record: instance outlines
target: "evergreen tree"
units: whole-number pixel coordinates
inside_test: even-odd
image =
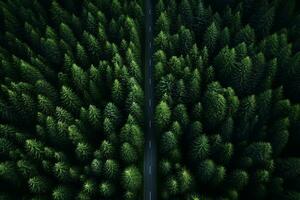
[[[159,129],[164,129],[170,122],[171,112],[169,107],[167,103],[163,101],[161,101],[159,105],[156,107],[155,114],[155,120],[156,124]]]
[[[214,21],[207,29],[204,35],[204,39],[203,40],[204,46],[206,46],[211,53],[213,52],[216,46],[218,37],[219,37],[219,33],[216,25]]]
[[[69,0],[61,1],[27,1],[1,2],[0,27],[0,87],[0,154],[1,158],[0,169],[0,181],[3,187],[0,191],[0,199],[95,199],[104,198],[109,199],[124,198],[139,199],[142,195],[141,174],[133,191],[129,190],[119,183],[123,182],[122,170],[130,166],[140,172],[142,166],[142,155],[144,140],[142,128],[144,96],[143,92],[142,53],[141,44],[144,4],[140,1],[86,1],[82,2]],[[121,130],[126,124],[130,125],[126,131]]]
[[[142,177],[140,173],[136,167],[129,167],[125,169],[122,175],[122,183],[124,186],[124,188],[130,191],[134,191],[139,188],[142,183]]]
[[[159,147],[159,182],[163,186],[158,188],[159,198],[164,199],[297,199],[299,188],[293,186],[300,181],[295,169],[299,155],[297,148],[298,140],[299,105],[298,90],[299,86],[298,65],[298,32],[295,28],[299,20],[291,21],[299,15],[299,10],[294,1],[267,1],[245,0],[237,2],[231,1],[221,1],[183,0],[181,1],[157,1],[156,6],[155,20],[156,25],[155,34],[154,70],[156,98],[155,129],[158,133]],[[291,172],[294,178],[283,175],[285,170]]]
[[[193,23],[193,15],[191,6],[188,0],[182,0],[179,6],[180,10],[180,14],[182,18],[183,22],[183,26],[184,25],[188,27],[190,27]]]
[[[0,158],[0,199],[141,199],[143,195],[143,170],[144,132],[152,125],[158,141],[158,199],[284,199],[299,199],[299,136],[300,108],[299,104],[300,78],[299,2],[292,0],[243,0],[239,1],[203,0],[160,0],[152,3],[153,13],[146,13],[143,1],[116,0],[58,1],[0,1]],[[145,98],[143,91],[144,85],[143,61],[144,51],[142,42],[144,21],[149,14],[153,15],[153,53],[154,123],[144,121],[143,113]]]

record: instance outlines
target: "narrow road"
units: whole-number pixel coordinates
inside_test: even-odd
[[[157,146],[155,133],[153,127],[153,81],[152,77],[153,67],[152,57],[153,51],[153,24],[152,20],[153,16],[152,8],[153,10],[152,0],[145,0],[145,61],[145,103],[146,107],[145,111],[146,119],[145,145],[144,156],[144,200],[156,200],[157,198],[156,178],[157,174],[157,164],[156,150]]]

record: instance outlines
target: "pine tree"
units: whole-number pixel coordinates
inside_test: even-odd
[[[30,189],[31,192],[41,194],[47,192],[49,190],[49,186],[46,179],[44,177],[36,176],[34,177],[29,179],[28,181],[28,185]]]
[[[224,119],[226,112],[226,99],[222,95],[215,92],[207,92],[205,96],[203,108],[204,108],[204,112],[208,114],[205,117],[207,124],[207,126],[212,127],[212,128],[222,121]]]
[[[57,42],[53,39],[49,38],[45,39],[43,37],[41,41],[42,49],[44,55],[50,63],[57,65],[61,62],[62,58],[62,56],[59,48]]]
[[[194,43],[193,39],[193,35],[192,34],[189,30],[190,29],[188,29],[183,26],[181,26],[179,32],[179,45],[181,49],[180,53],[181,51],[183,54],[187,54],[192,47],[193,43]]]
[[[169,131],[164,133],[163,133],[161,137],[161,148],[163,152],[169,153],[173,150],[176,149],[178,144],[176,136],[173,132]]]
[[[106,178],[110,179],[114,179],[116,178],[119,171],[119,167],[118,163],[115,162],[117,161],[110,159],[108,159],[104,164],[104,174]]]
[[[166,13],[164,12],[162,12],[156,22],[156,25],[155,25],[157,29],[157,30],[161,30],[161,33],[168,34],[170,31],[170,23]]]
[[[177,180],[173,177],[170,177],[167,181],[167,187],[166,185],[168,192],[172,195],[174,195],[178,193],[179,191],[178,184]]]
[[[62,102],[66,108],[68,108],[69,111],[75,112],[76,108],[80,107],[81,102],[80,101],[76,94],[69,88],[65,86],[62,86],[61,94],[61,98]]]
[[[183,25],[187,26],[188,27],[192,25],[193,23],[193,15],[191,6],[188,0],[182,0],[179,6],[180,10],[179,11],[181,12],[179,12],[181,16],[183,21]]]
[[[199,135],[194,141],[192,147],[191,145],[192,151],[192,156],[195,161],[199,161],[203,160],[207,158],[210,152],[210,146],[208,138],[204,135]]]
[[[190,173],[185,169],[181,169],[183,170],[179,172],[178,177],[179,182],[181,190],[181,192],[186,192],[190,189],[192,184],[193,184],[193,179]]]
[[[217,41],[219,36],[219,32],[215,23],[214,21],[207,29],[204,35],[203,44],[208,48],[209,52],[211,52],[212,53],[216,47]]]
[[[59,185],[61,186],[57,186],[52,192],[52,195],[53,199],[57,200],[68,199],[72,199],[73,195],[72,192],[69,187],[63,185]]]
[[[137,154],[134,148],[128,143],[123,143],[123,145],[121,147],[121,154],[122,160],[123,160],[127,163],[133,163],[135,162],[137,158]]]
[[[133,191],[134,191],[139,188],[142,183],[142,178],[140,173],[136,167],[129,167],[125,169],[122,175],[122,182],[123,186],[126,190]]]
[[[161,101],[159,105],[156,107],[155,114],[155,119],[157,127],[162,130],[163,129],[170,123],[171,112],[169,107],[166,102]]]
[[[99,187],[101,195],[101,196],[105,197],[109,197],[113,195],[115,188],[112,186],[114,185],[109,182],[104,182],[102,183],[101,183]]]

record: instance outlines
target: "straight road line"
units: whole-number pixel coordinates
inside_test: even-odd
[[[152,80],[153,76],[152,74],[153,68],[153,64],[152,60],[153,52],[152,52],[155,45],[153,42],[153,33],[155,29],[153,25],[153,19],[154,13],[153,6],[154,2],[151,0],[145,0],[145,27],[145,36],[146,34],[145,41],[145,61],[144,59],[145,67],[145,108],[146,112],[145,113],[145,117],[149,124],[145,133],[145,144],[149,144],[144,146],[144,200],[152,200],[156,200],[157,198],[156,176],[157,172],[156,151],[157,147],[156,146],[155,129],[154,131],[155,125],[152,126],[152,121],[154,120],[153,115],[154,115],[153,111],[154,101],[154,79]],[[148,100],[148,105],[146,104]]]

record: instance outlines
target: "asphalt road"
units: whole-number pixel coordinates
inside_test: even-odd
[[[146,110],[145,108],[146,122],[145,142],[144,159],[144,200],[157,200],[156,176],[157,178],[157,160],[156,153],[157,147],[156,138],[153,126],[153,91],[154,89],[152,76],[153,74],[153,64],[152,60],[153,48],[153,14],[152,10],[153,10],[152,0],[145,0],[145,35],[145,100]]]

